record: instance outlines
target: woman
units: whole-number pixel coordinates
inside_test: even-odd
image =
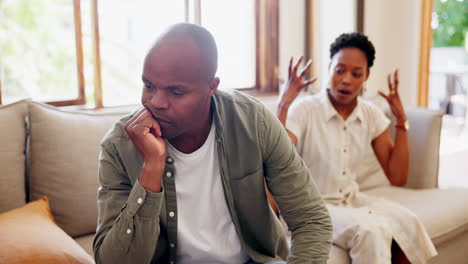
[[[379,93],[389,104],[396,121],[396,133],[395,144],[391,139],[388,128],[390,121],[379,108],[361,98],[364,82],[368,79],[375,56],[375,49],[366,36],[358,33],[340,35],[330,47],[329,88],[325,91],[313,96],[307,96],[293,103],[300,91],[317,79],[305,80],[305,74],[310,66],[310,61],[298,75],[298,68],[303,58],[293,67],[292,58],[289,67],[289,77],[285,90],[280,99],[278,117],[286,128],[291,139],[310,170],[330,212],[334,228],[333,243],[349,251],[353,263],[396,263],[424,263],[437,253],[429,237],[422,224],[412,212],[398,205],[380,198],[372,197],[359,191],[363,189],[389,183],[395,186],[402,186],[407,182],[409,158],[406,116],[398,92],[398,71],[388,76],[389,94]]]

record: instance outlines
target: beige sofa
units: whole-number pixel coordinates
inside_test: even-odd
[[[49,198],[52,211],[58,225],[92,256],[92,238],[96,228],[97,208],[96,201],[99,142],[115,121],[129,111],[98,112],[66,111],[31,101],[22,101],[13,104],[0,107],[0,213],[21,206],[30,201],[45,195]],[[407,207],[419,216],[425,225],[439,252],[438,256],[429,263],[467,263],[468,257],[468,189],[456,189],[442,190],[437,188],[439,137],[441,125],[441,114],[419,109],[409,109],[408,114],[412,127],[409,133],[411,145],[411,160],[409,181],[406,188],[384,187],[365,191],[370,194],[383,197],[397,202]],[[333,245],[329,263],[350,263],[347,252]]]

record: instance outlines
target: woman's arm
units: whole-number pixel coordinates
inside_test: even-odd
[[[289,109],[289,105],[285,105],[280,102],[280,103],[278,106],[277,112],[277,116],[283,126],[286,130],[289,137],[295,146],[297,144],[298,140],[295,134],[288,129],[286,128],[286,124],[287,114]]]
[[[395,70],[392,82],[390,73],[387,79],[390,92],[387,96],[379,90],[379,94],[386,99],[390,106],[391,110],[397,121],[395,144],[393,144],[388,128],[383,133],[373,140],[372,145],[375,153],[387,177],[392,185],[399,186],[405,185],[407,181],[409,164],[409,148],[406,123],[407,121],[405,112],[398,93],[398,71]]]
[[[396,129],[396,135],[395,144],[393,144],[388,128],[371,143],[378,160],[391,184],[397,186],[402,186],[406,184],[408,175],[409,161],[408,139],[406,130],[402,129]]]
[[[303,55],[294,67],[292,67],[293,62],[293,58],[290,59],[288,71],[288,80],[285,86],[285,91],[281,96],[277,111],[277,117],[280,121],[283,126],[286,130],[293,144],[297,144],[298,140],[297,136],[292,132],[286,128],[286,121],[289,108],[292,103],[301,91],[310,84],[316,81],[317,78],[313,78],[309,80],[305,80],[305,75],[307,71],[311,65],[311,60],[308,61],[299,75],[297,75],[298,68],[301,63],[303,59]]]

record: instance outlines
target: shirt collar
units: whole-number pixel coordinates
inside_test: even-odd
[[[328,96],[327,90],[325,90],[321,92],[321,98],[322,104],[324,107],[325,117],[327,122],[329,121],[336,116],[336,117],[340,117],[338,113],[334,107],[333,106]],[[359,95],[357,99],[357,104],[351,115],[348,117],[347,121],[351,122],[352,121],[357,120],[364,121],[363,117],[362,108],[360,100],[360,99]]]

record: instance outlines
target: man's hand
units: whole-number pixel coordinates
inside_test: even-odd
[[[288,80],[285,87],[285,90],[281,98],[280,103],[281,104],[288,107],[294,100],[303,89],[317,80],[317,78],[313,78],[309,80],[305,80],[305,75],[307,71],[311,65],[311,60],[309,60],[302,70],[298,76],[297,74],[299,65],[300,65],[304,57],[302,55],[301,57],[293,69],[292,65],[293,63],[293,57],[290,60],[288,71]]]
[[[389,90],[389,94],[387,95],[380,91],[378,93],[383,97],[384,97],[389,104],[392,112],[395,117],[397,121],[397,124],[403,124],[406,120],[406,115],[401,101],[399,96],[398,87],[399,82],[398,75],[398,70],[395,70],[393,74],[393,81],[391,74],[388,74],[387,78]]]
[[[144,161],[144,165],[140,177],[140,184],[146,189],[152,192],[160,192],[161,190],[162,175],[165,167],[166,151],[166,146],[165,142],[162,138],[161,130],[158,122],[154,119],[149,111],[145,108],[143,108],[128,121],[125,125],[125,130],[131,139],[133,143],[142,156]]]

